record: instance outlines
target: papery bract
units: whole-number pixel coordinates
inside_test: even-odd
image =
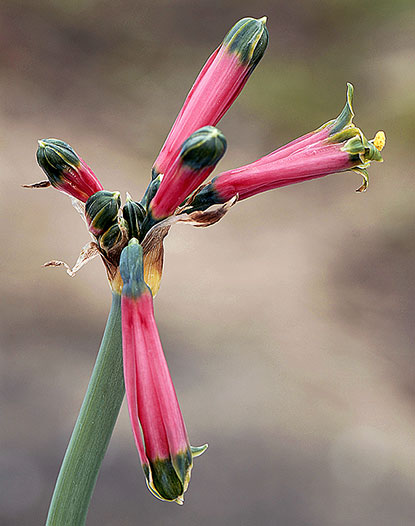
[[[122,297],[122,321],[124,376],[129,413],[135,440],[149,489],[158,499],[183,503],[183,495],[187,488],[193,463],[193,457],[203,452],[207,446],[200,448],[192,448],[189,442],[184,422],[162,348],[154,318],[152,294],[143,277],[143,261],[142,248],[134,238],[121,254],[120,269],[123,282]]]

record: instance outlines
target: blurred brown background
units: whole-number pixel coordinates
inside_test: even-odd
[[[278,1],[126,0],[2,1],[0,7],[0,160],[2,215],[2,289],[0,525],[43,525],[54,481],[90,375],[111,298],[101,263],[96,259],[71,280],[62,269],[42,269],[42,263],[55,258],[73,263],[89,236],[67,197],[53,190],[22,190],[19,185],[44,178],[35,161],[36,139],[50,137],[65,139],[90,163],[106,188],[141,197],[150,176],[150,168],[199,69],[233,23],[244,16],[269,16],[270,47],[248,85],[220,125],[230,145],[220,170],[244,164],[336,116],[344,104],[346,81],[355,83],[355,121],[371,138],[379,127],[387,132],[386,163],[370,168],[371,183],[367,194],[355,194],[360,178],[352,172],[274,191],[238,204],[218,225],[204,230],[180,225],[167,238],[165,274],[155,307],[158,324],[192,443],[210,443],[209,450],[196,463],[184,508],[156,501],[146,489],[124,406],[99,477],[88,520],[89,526],[152,525],[407,526],[415,524],[414,361],[414,195],[413,150],[415,131],[415,9],[412,1]]]

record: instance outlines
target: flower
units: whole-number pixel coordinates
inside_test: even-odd
[[[158,499],[183,503],[183,495],[188,486],[194,456],[201,454],[208,447],[191,448],[185,426],[164,355],[154,318],[152,293],[144,281],[143,272],[143,251],[137,240],[133,238],[121,254],[120,271],[123,282],[122,297],[121,301],[124,375],[129,413],[135,440],[149,489]]]
[[[180,112],[154,164],[153,171],[157,174],[166,172],[174,160],[176,152],[182,143],[196,130],[207,125],[215,126],[224,115],[241,91],[254,69],[261,59],[266,49],[268,42],[268,32],[266,26],[266,17],[257,20],[253,18],[244,18],[235,24],[225,37],[222,43],[209,58],[203,67],[190,91]]]
[[[126,222],[130,238],[139,238],[140,234],[141,223],[144,218],[146,214],[145,208],[139,203],[132,200],[131,196],[127,193],[126,203],[123,207],[122,211],[123,217]]]
[[[60,140],[51,138],[38,141],[37,160],[39,164],[45,173],[51,185],[63,192],[85,203],[92,194],[104,189],[101,184],[91,169],[76,153],[70,145]]]
[[[271,189],[309,180],[342,171],[353,170],[362,175],[364,181],[357,191],[361,192],[366,190],[368,185],[368,175],[366,169],[372,161],[383,161],[380,153],[385,143],[385,132],[378,132],[373,140],[368,141],[360,129],[355,126],[352,121],[354,115],[352,107],[353,87],[349,82],[347,86],[347,101],[338,118],[328,122],[318,129],[295,140],[250,164],[221,173],[197,193],[191,202],[191,209],[203,210],[214,204],[224,203],[236,195],[241,200]]]
[[[227,144],[225,137],[216,127],[206,126],[192,133],[182,145],[176,156],[165,172],[159,187],[149,206],[149,211],[153,220],[160,220],[172,215],[178,206],[208,177],[224,154],[226,150]]]
[[[113,192],[102,190],[92,195],[87,201],[85,205],[85,216],[89,231],[94,235],[98,237],[105,233],[114,223],[117,218],[121,203],[121,197],[119,192]]]

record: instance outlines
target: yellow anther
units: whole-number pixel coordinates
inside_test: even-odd
[[[386,137],[384,132],[382,131],[378,131],[375,136],[372,142],[373,142],[373,144],[378,151],[382,151],[383,147],[384,148],[386,141]]]

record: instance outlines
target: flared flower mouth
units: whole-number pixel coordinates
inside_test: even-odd
[[[372,140],[367,140],[362,131],[353,122],[354,113],[352,104],[354,90],[352,84],[348,83],[345,106],[338,117],[325,123],[321,127],[298,138],[250,164],[221,173],[192,196],[188,203],[187,213],[206,209],[215,204],[224,203],[235,196],[241,200],[265,191],[349,170],[359,173],[363,179],[363,184],[356,190],[361,193],[367,189],[369,179],[367,169],[372,161],[383,161],[381,151],[385,144],[385,132],[378,132]]]
[[[378,131],[372,140],[367,140],[362,130],[353,124],[354,111],[353,110],[353,99],[354,89],[352,83],[347,83],[347,97],[345,106],[339,117],[323,126],[330,129],[328,143],[334,143],[343,144],[342,151],[347,152],[350,156],[350,161],[353,165],[350,169],[362,175],[363,179],[363,184],[355,191],[360,192],[366,191],[369,181],[368,174],[366,170],[372,161],[384,162],[381,154],[386,142],[386,137],[384,131]]]

